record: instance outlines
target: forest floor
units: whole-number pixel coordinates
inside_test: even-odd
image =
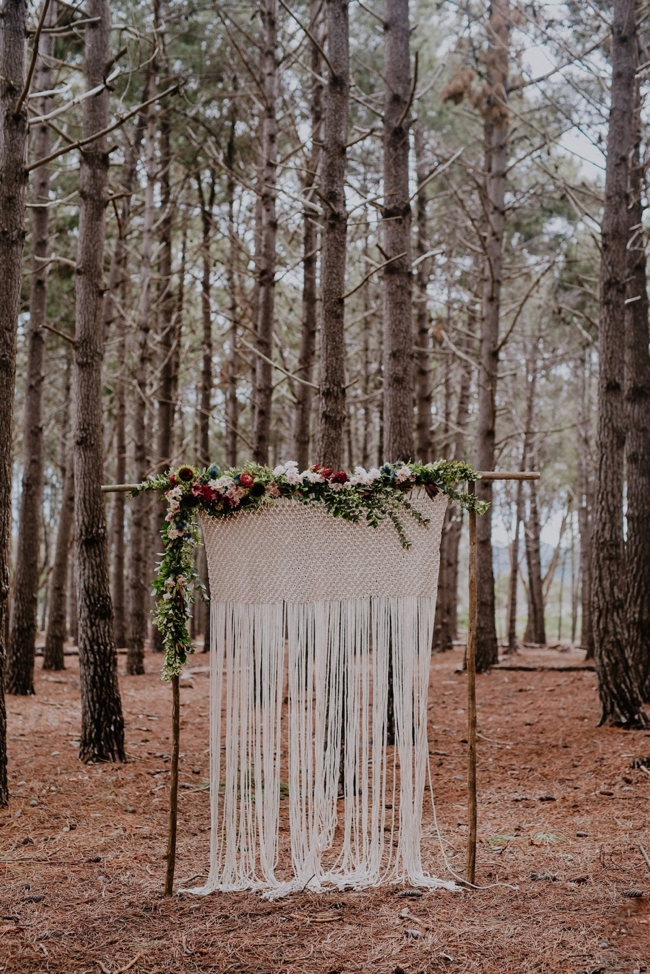
[[[159,680],[159,658],[148,655],[145,677],[121,677],[129,760],[125,765],[83,766],[76,758],[80,715],[77,660],[69,656],[61,674],[37,673],[37,696],[8,699],[11,806],[0,812],[0,970],[5,974],[64,974],[238,972],[242,974],[352,974],[432,974],[436,972],[618,974],[650,970],[650,871],[639,846],[650,852],[650,773],[631,764],[650,755],[650,735],[599,727],[595,674],[588,669],[498,670],[478,679],[479,840],[476,890],[434,891],[406,898],[397,887],[319,895],[303,893],[270,904],[254,894],[161,897],[165,867],[170,726],[170,687]],[[432,660],[430,749],[438,820],[450,863],[462,875],[466,840],[466,682],[460,648]],[[196,655],[182,681],[181,781],[177,884],[197,883],[205,876],[209,843],[207,656]],[[524,650],[510,661],[518,665],[577,666],[583,658],[580,652]],[[448,879],[429,811],[425,817],[425,860],[431,871]]]

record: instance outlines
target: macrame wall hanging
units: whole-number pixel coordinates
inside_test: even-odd
[[[423,870],[420,848],[423,798],[428,769],[427,708],[430,656],[436,601],[441,533],[447,499],[442,493],[432,500],[422,488],[414,490],[409,501],[430,523],[409,523],[410,549],[404,549],[390,521],[375,529],[333,518],[325,509],[282,498],[271,506],[219,520],[202,515],[211,589],[211,777],[212,829],[210,876],[201,891],[256,889],[276,898],[298,889],[355,888],[402,880],[418,886],[442,885]],[[389,666],[392,670],[395,745],[387,745]]]
[[[164,678],[172,680],[174,695],[174,736],[167,892],[172,891],[178,750],[178,677],[193,647],[186,626],[198,580],[192,551],[199,539],[196,517],[200,518],[208,563],[211,598],[211,832],[210,871],[206,885],[190,892],[257,890],[274,899],[300,889],[361,888],[391,881],[429,887],[454,885],[431,876],[423,866],[421,848],[423,799],[428,769],[427,714],[430,655],[435,614],[442,526],[449,497],[474,512],[478,507],[473,494],[457,493],[456,484],[476,478],[468,465],[440,460],[434,464],[398,464],[352,474],[318,467],[300,473],[291,461],[272,470],[253,464],[221,475],[215,466],[201,471],[185,466],[137,486],[137,490],[162,490],[169,506],[163,533],[165,553],[153,586],[159,595],[155,619],[165,645]]]

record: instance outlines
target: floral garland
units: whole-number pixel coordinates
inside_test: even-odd
[[[167,501],[168,509],[162,532],[164,554],[153,583],[154,594],[158,596],[153,622],[162,633],[165,653],[162,677],[166,681],[179,674],[193,648],[187,624],[196,595],[205,598],[204,587],[195,568],[193,550],[200,541],[196,513],[200,510],[213,517],[227,517],[241,510],[254,510],[281,497],[294,499],[305,504],[322,504],[333,516],[356,522],[364,519],[372,528],[388,518],[394,526],[404,548],[411,546],[400,519],[403,510],[420,523],[429,523],[408,501],[407,493],[414,487],[423,487],[431,497],[441,492],[466,509],[482,514],[487,510],[488,504],[476,500],[476,495],[458,491],[457,484],[479,479],[477,473],[466,463],[441,460],[431,464],[413,463],[385,464],[380,468],[355,467],[353,474],[316,465],[300,473],[296,461],[289,461],[272,469],[252,463],[221,473],[216,464],[202,470],[185,465],[170,473],[149,478],[134,493],[153,490],[163,493]]]

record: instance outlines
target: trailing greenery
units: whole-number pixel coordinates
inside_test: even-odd
[[[458,489],[460,484],[477,480],[479,475],[467,464],[455,461],[440,460],[430,464],[414,463],[387,464],[369,471],[357,466],[352,474],[316,465],[301,473],[293,460],[271,469],[251,462],[223,473],[214,465],[201,470],[185,465],[170,473],[149,478],[134,492],[155,490],[163,493],[168,503],[168,511],[162,531],[164,554],[153,585],[158,600],[153,621],[163,636],[165,655],[162,679],[168,680],[178,675],[193,649],[187,624],[196,595],[204,597],[203,586],[194,566],[193,550],[200,541],[196,515],[199,510],[215,518],[228,517],[243,510],[253,510],[283,497],[307,504],[324,505],[332,516],[355,522],[362,520],[375,529],[386,518],[391,521],[405,549],[411,546],[400,517],[405,513],[420,523],[429,523],[408,501],[408,493],[415,487],[424,488],[431,497],[443,493],[466,509],[482,515],[489,505]]]

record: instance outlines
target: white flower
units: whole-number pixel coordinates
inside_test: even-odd
[[[342,490],[345,485],[346,487],[346,485],[334,482],[329,484],[330,489],[334,491],[338,491]]]
[[[184,535],[185,531],[181,529],[175,527],[171,527],[168,531],[168,537],[173,540]]]
[[[280,464],[273,469],[273,474],[275,477],[283,475],[285,472],[285,466],[284,464]]]
[[[370,483],[368,472],[361,466],[355,466],[353,475],[349,478],[352,485],[364,485]]]
[[[397,482],[402,483],[408,480],[413,480],[414,476],[411,471],[408,465],[404,465],[397,471]]]
[[[214,480],[209,481],[209,485],[212,489],[217,490],[224,492],[227,492],[230,487],[234,485],[234,481],[230,477],[222,476]]]
[[[303,481],[303,474],[299,474],[296,468],[290,467],[292,468],[287,469],[285,476],[288,483],[291,485],[301,484]]]
[[[176,486],[165,492],[165,496],[168,500],[172,501],[180,499],[182,495],[182,490],[180,486]]]
[[[313,483],[322,483],[324,480],[323,476],[317,471],[307,471],[300,475]]]
[[[163,594],[162,599],[166,601],[168,601],[172,599],[172,594],[169,592],[167,592]]]

